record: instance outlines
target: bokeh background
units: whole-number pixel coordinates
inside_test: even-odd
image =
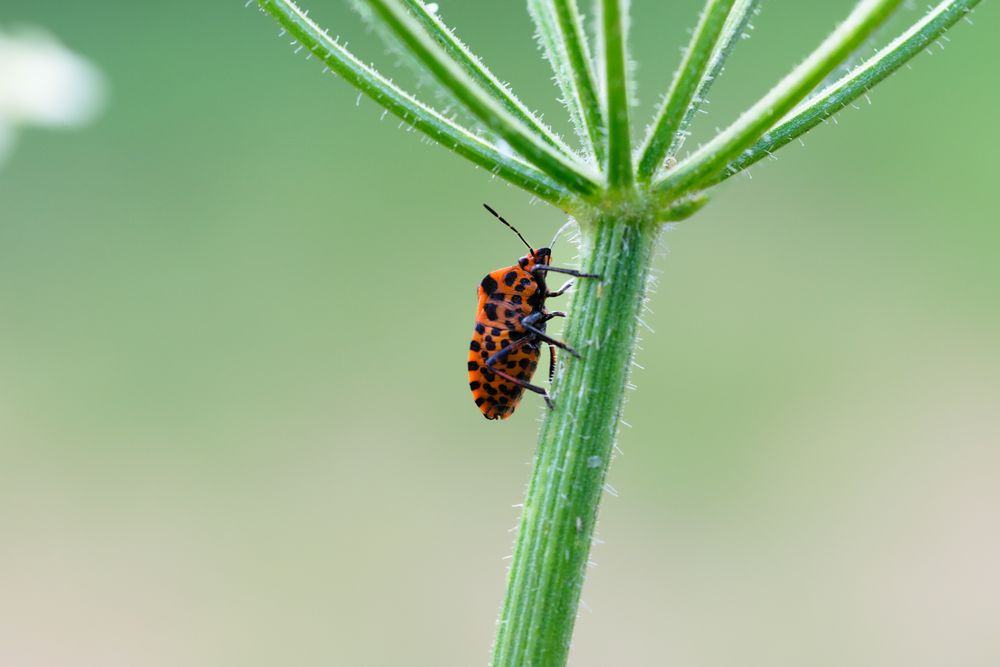
[[[464,366],[478,279],[521,253],[519,242],[480,209],[488,200],[541,245],[563,222],[559,214],[417,137],[290,47],[270,19],[236,2],[39,2],[3,5],[0,27],[42,26],[102,69],[110,87],[106,113],[91,127],[76,131],[25,131],[0,171],[0,664],[7,666],[481,665],[487,662],[520,503],[542,405],[530,396],[508,423],[486,423],[468,397]],[[619,495],[606,497],[571,660],[573,665],[808,665],[993,666],[1000,662],[1000,211],[996,8],[987,2],[972,20],[840,117],[719,190],[705,211],[666,234],[635,383],[610,480]],[[767,0],[750,39],[740,44],[697,130],[723,126],[805,54],[852,4]],[[568,132],[522,2],[445,2],[440,12],[529,104]],[[701,2],[634,2],[640,125],[667,82]],[[311,14],[388,71],[395,61],[338,0],[315,0]],[[923,7],[906,9],[884,38],[918,17]]]

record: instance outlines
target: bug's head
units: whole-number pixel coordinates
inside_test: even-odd
[[[550,248],[544,247],[546,248],[540,248],[533,250],[530,256],[535,265],[547,265],[551,264],[551,257],[552,253]]]

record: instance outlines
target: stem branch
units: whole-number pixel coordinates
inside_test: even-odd
[[[743,153],[710,182],[715,184],[741,171],[794,140],[848,105],[893,73],[930,45],[961,19],[969,14],[981,0],[945,0],[930,11],[916,23],[856,69],[824,89],[806,103],[795,109],[773,129],[769,131],[755,144]]]
[[[565,49],[568,67],[572,77],[572,83],[590,144],[591,150],[600,166],[606,158],[605,120],[597,91],[591,57],[584,32],[581,18],[575,0],[551,0],[552,10],[555,15]]]
[[[797,67],[731,125],[654,184],[654,191],[680,194],[700,186],[756,141],[783,116],[802,100],[818,85],[888,18],[903,0],[861,0],[845,21],[814,51]]]
[[[402,0],[413,16],[427,32],[461,69],[465,71],[479,86],[483,90],[500,104],[513,116],[537,135],[544,141],[564,155],[573,157],[574,153],[555,133],[536,116],[514,95],[510,88],[501,82],[466,45],[453,34],[435,12],[429,11],[422,0]]]
[[[423,31],[418,23],[397,0],[366,0],[398,37],[442,84],[478,118],[488,127],[509,143],[510,147],[539,169],[567,188],[585,197],[596,195],[599,188],[597,177],[588,166],[555,150],[509,112],[498,102],[479,88],[471,77],[448,57],[439,44]]]
[[[604,80],[606,95],[606,116],[608,139],[608,156],[607,175],[609,187],[612,191],[622,191],[633,186],[634,172],[632,161],[629,116],[624,17],[621,12],[621,0],[601,0],[600,5],[604,52]]]
[[[760,0],[737,0],[733,5],[711,57],[708,68],[704,74],[690,106],[685,114],[666,154],[668,156],[676,156],[683,144],[687,134],[687,130],[693,122],[694,116],[706,102],[709,90],[722,73],[725,65],[737,42],[748,35],[747,30],[753,17],[758,11]]]
[[[660,166],[679,131],[698,90],[701,86],[727,19],[735,0],[706,0],[706,4],[681,63],[676,71],[673,81],[647,137],[637,168],[637,175],[640,182],[647,182]]]
[[[451,150],[518,186],[557,206],[563,206],[574,196],[571,192],[539,170],[514,156],[505,153],[452,120],[445,118],[442,114],[417,100],[384,77],[373,68],[364,64],[317,25],[291,0],[260,0],[259,4],[262,10],[272,16],[283,29],[333,71],[385,109]]]

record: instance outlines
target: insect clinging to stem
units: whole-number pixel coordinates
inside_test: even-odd
[[[487,419],[505,419],[513,413],[525,389],[541,395],[549,407],[554,407],[546,389],[530,383],[538,364],[542,342],[547,344],[550,352],[549,381],[553,378],[556,360],[556,348],[561,348],[579,359],[579,354],[564,342],[549,337],[546,333],[546,322],[555,317],[565,317],[565,312],[545,310],[545,299],[562,295],[572,284],[571,280],[555,291],[549,291],[546,282],[546,273],[557,272],[580,278],[600,278],[600,276],[551,266],[551,248],[534,249],[514,226],[488,205],[484,204],[486,209],[515,233],[528,248],[529,253],[518,260],[517,264],[494,271],[483,278],[479,287],[475,329],[470,345],[468,361],[469,382],[476,404]]]

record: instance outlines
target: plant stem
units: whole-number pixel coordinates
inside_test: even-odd
[[[514,156],[507,153],[421,102],[388,80],[373,68],[363,63],[316,24],[291,0],[259,0],[260,8],[274,18],[284,31],[312,53],[330,69],[387,110],[444,146],[478,165],[558,206],[564,206],[573,197],[572,193],[533,166]]]
[[[591,57],[578,8],[575,0],[551,0],[552,10],[556,17],[566,55],[574,89],[580,109],[580,114],[585,124],[592,152],[598,164],[603,164],[606,157],[605,121],[597,90]]]
[[[527,0],[527,9],[536,29],[536,39],[543,52],[544,59],[549,62],[556,83],[560,92],[560,99],[568,115],[570,122],[588,157],[596,165],[601,165],[600,161],[595,160],[592,151],[585,151],[590,144],[587,126],[576,90],[568,55],[553,7],[550,0]]]
[[[575,158],[564,155],[548,144],[477,85],[474,79],[453,61],[437,42],[422,29],[419,24],[398,0],[366,0],[371,7],[397,36],[438,80],[484,124],[507,142],[511,148],[536,167],[567,188],[585,197],[596,195],[599,189],[599,178],[592,168]]]
[[[839,26],[798,66],[732,124],[653,185],[655,191],[682,193],[698,187],[755,142],[783,116],[802,100],[879,27],[903,0],[861,0],[845,21]]]
[[[795,109],[778,125],[769,131],[755,144],[744,152],[709,184],[715,184],[743,170],[787,144],[844,108],[926,49],[958,21],[967,16],[981,0],[946,0],[938,5],[884,48],[848,74],[826,87],[814,97]]]
[[[574,152],[546,125],[527,108],[513,93],[508,86],[502,83],[464,43],[458,39],[439,17],[437,13],[429,11],[423,0],[402,0],[413,16],[452,59],[461,68],[488,94],[501,104],[505,109],[548,144],[565,155],[575,157]]]
[[[625,39],[625,18],[621,12],[621,0],[602,0],[600,4],[604,54],[604,82],[606,94],[606,112],[608,151],[607,175],[609,188],[613,191],[624,191],[632,186],[634,178],[631,150]]]
[[[708,93],[715,81],[721,76],[725,63],[738,42],[747,34],[747,29],[751,27],[750,20],[757,13],[760,0],[736,0],[732,6],[709,62],[708,68],[704,74],[693,99],[683,118],[667,152],[667,156],[676,156],[682,146],[687,135],[687,129],[692,123],[695,115],[707,100]]]
[[[637,168],[637,177],[640,182],[647,182],[660,166],[673,142],[703,80],[714,53],[734,0],[706,0],[706,4],[681,63],[677,69],[670,87],[647,137]]]
[[[580,352],[582,359],[564,357],[553,389],[554,406],[543,424],[516,542],[492,663],[493,667],[560,666],[566,662],[599,505],[617,430],[651,260],[659,228],[646,211],[623,209],[617,212],[599,211],[583,222],[582,271],[600,274],[604,279],[577,279],[566,328],[566,341]]]

